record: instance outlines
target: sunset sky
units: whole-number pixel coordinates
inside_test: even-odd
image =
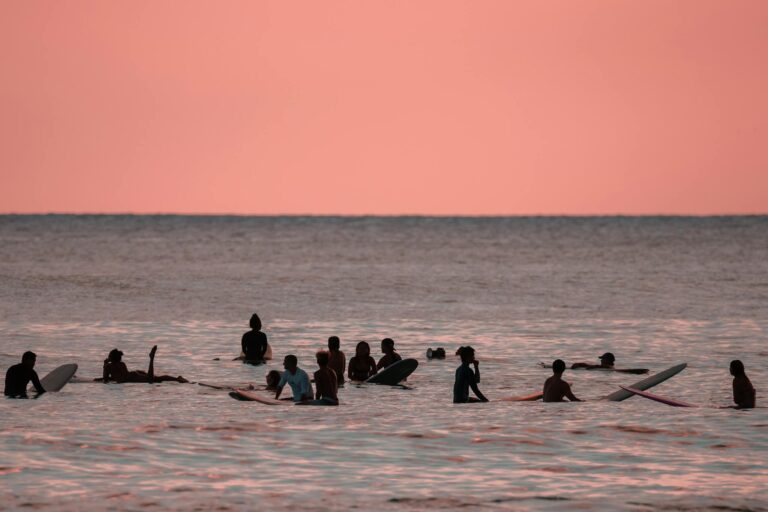
[[[128,212],[272,214],[703,214],[768,212],[768,1],[707,0],[421,1],[94,1],[5,1],[0,9],[0,212]]]

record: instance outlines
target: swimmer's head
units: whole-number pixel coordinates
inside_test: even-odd
[[[559,359],[558,359],[554,361],[552,365],[553,373],[558,374],[560,374],[564,372],[566,368],[566,366],[563,360]]]

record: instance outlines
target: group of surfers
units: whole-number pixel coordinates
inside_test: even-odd
[[[381,342],[382,356],[377,363],[371,355],[370,345],[364,341],[357,343],[354,356],[347,363],[345,354],[340,349],[340,338],[332,335],[328,340],[328,349],[315,353],[318,370],[313,373],[315,388],[314,392],[308,373],[298,366],[298,358],[292,354],[285,356],[283,363],[284,373],[273,370],[266,375],[266,390],[275,392],[275,399],[279,400],[285,386],[290,386],[293,401],[298,404],[335,405],[339,403],[338,388],[345,383],[345,375],[353,382],[365,381],[379,371],[402,359],[395,349],[395,342],[390,338],[384,338]],[[149,354],[149,366],[146,372],[138,370],[130,371],[122,360],[123,352],[115,348],[111,350],[104,361],[102,377],[94,380],[119,383],[132,382],[150,383],[172,381],[183,383],[190,382],[181,376],[154,375],[154,359],[158,348],[155,344]],[[461,346],[456,353],[462,361],[456,371],[453,392],[453,403],[487,402],[488,398],[479,390],[480,376],[479,362],[475,357],[475,350],[470,346]],[[9,397],[24,397],[30,381],[38,393],[45,392],[35,371],[36,354],[29,351],[23,354],[21,362],[10,367],[6,374],[4,394]],[[582,401],[572,393],[569,383],[562,378],[567,366],[564,361],[557,359],[552,364],[553,375],[544,381],[543,402]],[[756,392],[745,372],[744,364],[739,359],[730,362],[730,372],[733,377],[733,400],[737,408],[754,408],[756,400]],[[250,320],[251,330],[244,334],[240,345],[247,361],[263,361],[268,347],[267,335],[261,331],[261,320],[255,313]],[[600,364],[574,363],[571,369],[613,369],[616,357],[608,351],[600,357]],[[469,396],[470,389],[475,396]]]

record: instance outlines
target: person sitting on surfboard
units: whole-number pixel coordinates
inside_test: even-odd
[[[733,360],[730,364],[730,372],[733,377],[733,399],[736,404],[737,408],[754,408],[756,403],[756,392],[749,378],[747,377],[743,363],[739,360]]]
[[[277,387],[275,399],[279,400],[283,389],[286,384],[290,385],[293,395],[293,399],[295,403],[310,401],[314,398],[313,390],[308,376],[306,372],[298,367],[298,361],[295,355],[290,354],[284,357],[284,365],[285,371],[282,375]]]
[[[314,378],[316,389],[315,400],[311,403],[319,405],[338,405],[339,401],[337,396],[338,386],[335,370],[329,367],[330,354],[325,351],[320,351],[316,353],[316,358],[319,369],[314,374]]]
[[[270,391],[276,391],[281,378],[281,374],[276,370],[270,370],[266,375],[266,386],[265,390]]]
[[[553,362],[552,367],[554,375],[548,378],[545,382],[543,390],[543,402],[562,402],[565,396],[571,401],[582,401],[572,394],[570,385],[562,379],[562,375],[566,368],[564,361],[558,359]]]
[[[346,367],[346,360],[344,352],[340,350],[340,339],[336,336],[332,336],[328,338],[328,345],[329,361],[328,366],[335,371],[338,385],[341,386],[344,384],[344,374]]]
[[[364,381],[377,373],[376,362],[370,355],[370,347],[368,343],[364,341],[360,341],[356,347],[356,353],[350,360],[348,366],[348,376],[351,381]]]
[[[462,363],[456,371],[455,376],[453,403],[462,403],[489,402],[479,389],[477,385],[480,381],[479,363],[475,358],[475,351],[471,346],[461,347],[460,355]],[[477,398],[468,396],[470,387]],[[470,368],[470,364],[474,365],[474,371]]]
[[[250,320],[251,331],[246,332],[243,336],[241,342],[241,346],[245,361],[254,362],[260,362],[264,361],[268,346],[268,340],[266,334],[261,331],[262,323],[258,315],[254,313]]]
[[[400,355],[395,351],[394,346],[394,341],[390,338],[384,338],[381,343],[381,351],[385,354],[379,361],[377,365],[377,370],[381,370],[402,359]]]
[[[158,376],[154,375],[154,369],[153,365],[155,356],[157,349],[157,345],[154,345],[149,354],[149,364],[147,373],[139,370],[128,371],[126,364],[122,360],[123,352],[116,348],[110,351],[108,358],[104,361],[103,370],[103,376],[101,380],[105,383],[112,381],[119,383],[149,383],[169,381],[175,381],[181,383],[188,383],[189,381],[180,376],[176,377],[165,375]]]
[[[35,390],[39,393],[44,393],[45,391],[41,384],[37,374],[34,369],[36,361],[36,353],[27,350],[22,356],[21,362],[10,367],[7,371],[5,381],[4,395],[10,397],[20,397],[22,398],[27,396],[27,387],[31,380]]]

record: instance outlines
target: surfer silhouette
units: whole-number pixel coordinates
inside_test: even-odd
[[[277,387],[275,398],[279,400],[283,389],[286,384],[290,385],[293,395],[293,399],[296,403],[309,401],[313,399],[313,390],[308,376],[306,372],[298,367],[298,361],[295,355],[290,354],[284,357],[284,365],[285,371],[282,375]]]
[[[241,345],[242,351],[244,355],[244,360],[251,362],[260,362],[264,361],[268,346],[268,340],[266,334],[261,331],[262,323],[258,315],[255,312],[251,317],[249,324],[252,330],[247,332],[242,336]]]
[[[337,395],[338,387],[335,369],[329,368],[329,353],[325,351],[319,351],[316,355],[316,359],[319,369],[314,373],[314,377],[316,388],[315,400],[310,403],[317,405],[338,405],[339,401]]]
[[[756,403],[756,392],[749,378],[747,377],[743,363],[739,360],[733,360],[730,364],[730,372],[733,377],[733,399],[737,408],[754,408]]]
[[[562,375],[566,368],[564,361],[557,359],[552,363],[553,376],[549,377],[545,382],[543,390],[543,402],[562,402],[566,398],[571,401],[582,401],[572,394],[570,385],[562,379]]]
[[[280,373],[276,370],[272,370],[267,373],[266,378],[266,391],[276,391],[281,377]]]
[[[460,349],[461,364],[455,373],[454,394],[453,403],[465,403],[488,402],[488,400],[479,389],[477,385],[480,381],[479,363],[475,358],[475,351],[471,346],[467,346]],[[477,398],[469,396],[469,389],[471,388]],[[470,366],[471,363],[474,367],[474,372]]]
[[[336,336],[332,336],[328,338],[328,347],[329,359],[328,366],[335,371],[338,385],[341,386],[344,384],[344,375],[346,368],[346,358],[344,352],[340,350],[340,339]]]
[[[370,347],[368,343],[364,341],[360,341],[356,347],[355,355],[350,360],[348,366],[348,376],[351,381],[364,381],[377,373],[376,361],[370,356]]]
[[[394,346],[394,341],[390,338],[384,338],[381,343],[381,350],[385,355],[381,358],[376,366],[377,370],[381,370],[402,359],[400,355],[395,351]]]
[[[27,397],[27,387],[31,380],[35,390],[39,393],[44,393],[45,391],[41,384],[37,374],[34,369],[36,361],[36,353],[27,350],[22,356],[21,362],[12,366],[7,370],[5,380],[4,395],[10,397]]]
[[[614,368],[615,357],[611,352],[607,352],[599,357],[600,364],[593,364],[582,362],[573,363],[571,367],[573,369],[583,368],[586,369],[596,369],[603,368],[610,369]]]
[[[106,383],[112,381],[118,383],[150,383],[170,381],[175,381],[181,383],[186,383],[190,382],[181,376],[174,377],[169,375],[164,375],[158,376],[154,375],[154,360],[158,346],[154,345],[149,354],[149,364],[147,372],[139,371],[141,370],[128,371],[126,364],[122,360],[123,352],[116,348],[111,350],[104,362],[103,367],[103,376],[101,380]]]

